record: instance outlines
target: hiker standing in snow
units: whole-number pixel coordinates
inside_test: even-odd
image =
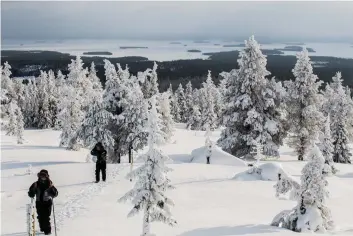
[[[105,181],[106,181],[106,155],[107,153],[103,146],[101,142],[98,142],[95,146],[91,152],[91,156],[92,155],[97,157],[96,166],[96,172],[95,170],[96,178],[96,182],[97,184],[100,180],[100,172],[102,172],[102,180]]]
[[[44,232],[45,235],[50,235],[51,233],[50,214],[51,216],[52,206],[53,202],[52,199],[58,196],[58,192],[49,178],[48,171],[43,169],[37,174],[38,180],[31,185],[28,192],[28,197],[32,198],[36,197],[36,204],[37,216],[41,232]]]

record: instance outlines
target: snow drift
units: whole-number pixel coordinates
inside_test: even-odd
[[[212,152],[210,160],[210,164],[222,165],[243,166],[247,166],[247,164],[242,160],[224,151],[219,147],[215,145],[213,145],[212,150]],[[191,161],[193,163],[202,163],[206,164],[206,157],[207,149],[205,146],[193,150],[191,153],[192,158]]]
[[[257,167],[254,166],[254,171],[246,170],[248,171],[241,172],[237,174],[233,177],[233,179],[241,181],[251,181],[256,180],[273,181],[277,181],[278,179],[278,174],[280,173],[284,173],[283,166],[279,163],[273,162],[271,163],[266,163],[261,165]]]

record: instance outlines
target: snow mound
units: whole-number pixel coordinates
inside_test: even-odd
[[[256,180],[273,181],[277,181],[278,179],[278,174],[281,173],[285,173],[281,164],[279,163],[274,162],[270,163],[266,163],[261,165],[257,167],[254,167],[257,169],[253,172],[249,174],[249,170],[242,172],[239,173],[234,176],[233,179],[241,181],[252,181]]]
[[[212,150],[212,155],[210,159],[210,163],[213,164],[222,165],[243,166],[247,166],[247,164],[242,160],[224,151],[219,147],[215,145],[213,145]],[[191,153],[192,158],[191,161],[193,163],[202,163],[206,164],[206,156],[207,150],[205,146],[193,150]]]

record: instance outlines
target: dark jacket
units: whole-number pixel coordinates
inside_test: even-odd
[[[92,155],[97,157],[97,163],[107,162],[106,161],[106,157],[107,153],[101,145],[100,150],[98,150],[96,146],[95,146],[91,152],[91,156]]]
[[[28,192],[28,196],[32,198],[35,196],[36,196],[36,201],[39,202],[52,202],[52,199],[58,196],[58,192],[57,190],[52,183],[52,182],[49,178],[47,181],[43,182],[39,181],[39,180],[33,183],[30,187]]]

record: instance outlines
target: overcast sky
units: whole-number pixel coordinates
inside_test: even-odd
[[[261,40],[312,41],[337,41],[353,43],[353,2],[7,2],[1,1],[1,35],[2,39],[70,39],[157,39],[175,40],[188,39],[192,40],[199,39],[245,39],[252,34]]]

